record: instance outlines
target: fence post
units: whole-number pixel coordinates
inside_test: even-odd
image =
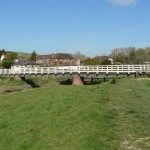
[[[119,64],[117,67],[117,74],[119,74]]]
[[[80,74],[80,65],[78,68],[78,74]]]
[[[87,74],[89,74],[89,66],[87,66]]]
[[[106,74],[108,74],[108,65],[107,68]]]
[[[128,74],[130,74],[130,66],[128,64]]]
[[[99,69],[97,65],[97,68],[96,74],[100,73],[99,72],[98,68]]]

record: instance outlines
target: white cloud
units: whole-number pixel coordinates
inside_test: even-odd
[[[125,5],[131,5],[136,3],[138,1],[136,0],[107,0],[115,4],[124,6]]]

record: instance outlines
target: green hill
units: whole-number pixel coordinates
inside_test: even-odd
[[[24,60],[28,60],[31,55],[31,53],[19,52],[17,52],[19,57],[20,58]]]

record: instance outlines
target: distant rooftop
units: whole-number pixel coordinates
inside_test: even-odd
[[[37,63],[30,61],[26,62],[14,62],[14,64],[12,65],[16,66],[23,65],[21,66],[34,65],[39,65]]]

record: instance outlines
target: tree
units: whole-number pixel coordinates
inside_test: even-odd
[[[100,60],[99,60],[95,58],[86,58],[88,59],[84,60],[83,64],[84,62],[84,65],[100,65]]]
[[[130,64],[134,64],[135,62],[136,55],[135,54],[135,48],[131,48],[130,50],[129,48],[129,52],[128,55],[129,59],[128,63]]]
[[[136,51],[135,47],[129,47],[125,48],[117,48],[113,50],[112,49],[111,56],[114,61],[114,63],[118,62],[124,64],[133,64],[135,61],[135,51]]]
[[[102,65],[112,65],[110,60],[106,59],[102,61],[101,64]]]
[[[2,64],[3,68],[11,68],[11,66],[14,62],[14,61],[18,56],[19,55],[15,52],[9,51],[7,52],[3,50],[4,54],[5,54],[5,58],[3,59]]]
[[[3,68],[9,69],[10,67],[11,69],[11,65],[15,62],[12,60],[4,59],[2,63]]]
[[[70,54],[75,58],[81,60],[79,61],[83,61],[88,58],[83,54],[81,52],[77,52],[74,54]]]
[[[135,53],[135,63],[138,64],[143,64],[146,60],[146,51],[145,50],[140,48],[141,49],[137,49]]]
[[[30,58],[28,59],[31,61],[37,62],[36,61],[36,55],[37,55],[35,51],[33,51]]]
[[[150,47],[146,47],[145,52],[146,50],[146,63],[147,61],[150,62]]]

